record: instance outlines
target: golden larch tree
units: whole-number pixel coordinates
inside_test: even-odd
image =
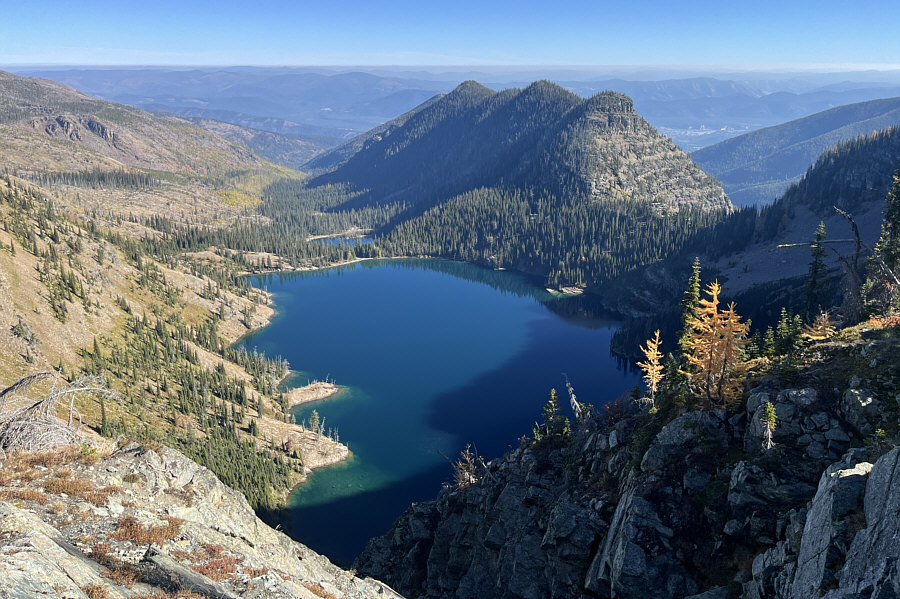
[[[663,355],[659,349],[661,344],[660,331],[657,329],[654,337],[647,340],[646,347],[639,347],[645,356],[646,361],[637,363],[644,373],[643,378],[647,385],[650,392],[651,401],[655,404],[655,394],[664,376],[664,368],[662,364],[662,359]]]
[[[723,310],[719,310],[721,287],[716,280],[707,286],[706,292],[709,297],[701,299],[695,311],[696,315],[688,323],[688,330],[685,342],[685,357],[689,368],[685,373],[699,390],[713,404],[720,405],[740,394],[740,384],[748,366],[744,358],[744,348],[749,341],[747,326],[741,323],[733,302]]]

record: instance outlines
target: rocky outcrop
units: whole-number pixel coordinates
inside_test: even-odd
[[[596,416],[580,425],[571,439],[528,442],[478,472],[478,481],[464,488],[446,487],[435,501],[416,504],[400,517],[389,534],[373,540],[354,564],[360,572],[384,580],[412,598],[668,598],[719,599],[895,597],[900,559],[899,448],[889,451],[864,433],[884,427],[893,415],[879,399],[892,389],[892,377],[850,382],[844,390],[803,385],[785,388],[772,378],[749,392],[747,402],[737,410],[684,411],[664,419],[636,411],[618,422]],[[765,450],[762,417],[767,402],[773,403],[777,417],[773,448]]]
[[[843,566],[837,576],[838,588],[830,591],[825,595],[826,599],[849,599],[859,597],[870,597],[874,599],[886,599],[900,596],[900,492],[900,448],[896,448],[878,460],[869,473],[865,488],[864,503],[865,528],[856,533],[847,553]]]
[[[40,596],[87,597],[91,588],[102,587],[111,598],[190,590],[206,597],[291,598],[333,597],[359,599],[375,597],[400,598],[390,588],[374,580],[359,578],[258,520],[243,496],[225,486],[209,471],[169,448],[150,449],[133,445],[117,451],[93,464],[80,453],[31,457],[17,455],[6,460],[0,470],[0,576],[0,597],[13,599]]]
[[[447,489],[438,501],[417,504],[408,510],[388,535],[372,541],[356,567],[394,573],[394,585],[413,590],[415,595],[434,597],[567,597],[578,593],[583,585],[584,567],[606,527],[600,513],[604,511],[602,505],[584,506],[566,492],[563,456],[558,450],[540,460],[530,449],[521,449],[491,464],[493,475],[464,490]]]

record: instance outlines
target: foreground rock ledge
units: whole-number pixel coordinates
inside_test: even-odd
[[[150,449],[132,444],[91,465],[80,459],[48,460],[25,467],[22,456],[7,459],[0,472],[0,599],[43,597],[88,598],[177,597],[190,590],[197,597],[300,598],[328,597],[355,599],[378,597],[397,599],[401,596],[377,580],[359,578],[265,524],[255,515],[243,495],[225,486],[215,475],[169,447]]]

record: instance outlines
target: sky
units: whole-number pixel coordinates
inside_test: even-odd
[[[555,65],[637,65],[764,69],[900,69],[900,40],[895,25],[900,19],[900,3],[896,0],[837,1],[829,0],[658,1],[486,0],[240,0],[157,0],[153,2],[113,0],[3,0],[3,26],[0,35],[0,65]]]

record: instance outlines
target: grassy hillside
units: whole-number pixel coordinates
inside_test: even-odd
[[[47,80],[21,77],[0,71],[0,129],[3,133],[2,159],[9,169],[30,170],[45,168],[60,170],[81,170],[93,168],[107,168],[136,167],[195,175],[217,176],[232,170],[262,167],[262,162],[246,149],[181,119],[162,117],[131,107],[97,100],[58,83]]]
[[[96,100],[56,83],[0,74],[0,130],[0,368],[0,388],[34,372],[53,371],[69,381],[83,375],[100,375],[120,396],[122,401],[99,404],[97,398],[86,397],[77,405],[83,423],[112,438],[135,438],[174,445],[212,469],[226,482],[243,492],[254,506],[271,507],[314,468],[346,458],[346,448],[314,431],[290,423],[287,398],[276,387],[289,368],[285,362],[232,349],[231,344],[252,329],[264,325],[271,314],[266,294],[251,288],[241,274],[266,259],[267,254],[224,250],[201,242],[217,231],[237,231],[242,224],[257,231],[267,220],[254,210],[274,181],[297,181],[299,173],[264,162],[247,150],[194,124]],[[243,237],[231,234],[236,246]]]
[[[219,135],[250,150],[258,156],[273,163],[297,169],[336,144],[334,139],[314,136],[295,136],[254,129],[222,121],[197,117],[184,117],[185,119]]]

